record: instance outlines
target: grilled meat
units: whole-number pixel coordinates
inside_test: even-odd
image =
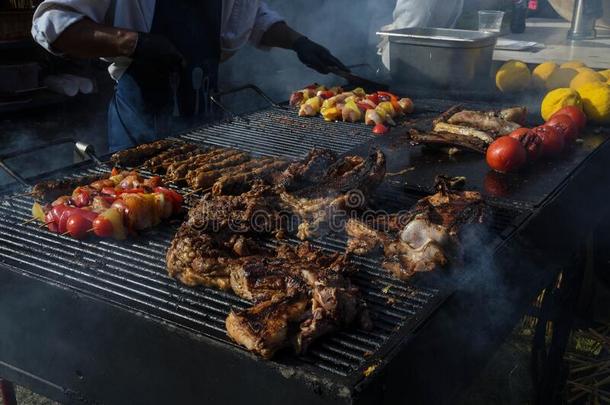
[[[442,114],[433,121],[433,128],[431,132],[421,133],[414,130],[410,132],[411,139],[418,143],[442,146],[457,147],[478,152],[485,153],[487,148],[497,137],[506,135],[520,127],[525,120],[527,112],[525,107],[514,107],[498,111],[478,111],[466,110],[461,106],[454,106]]]
[[[347,250],[359,255],[371,253],[378,249],[382,250],[385,257],[384,266],[398,278],[406,279],[419,272],[431,271],[445,266],[452,260],[460,260],[460,236],[465,226],[483,223],[488,215],[488,210],[479,193],[468,191],[455,191],[450,188],[451,179],[440,176],[437,180],[437,194],[421,199],[407,214],[396,215],[388,222],[395,225],[385,232],[354,219],[349,220],[345,227],[349,238]],[[400,229],[394,224],[404,224]]]
[[[239,173],[231,173],[225,174],[216,181],[212,188],[212,193],[215,195],[237,195],[246,192],[256,180],[261,180],[267,183],[271,183],[274,175],[278,175],[288,166],[287,162],[280,160],[274,160],[263,166],[252,169],[248,171],[243,171]]]
[[[319,232],[323,225],[328,223],[338,210],[345,212],[361,209],[366,203],[366,198],[382,181],[385,175],[385,157],[382,152],[378,150],[365,159],[355,156],[343,157],[328,168],[324,177],[318,185],[307,187],[290,192],[281,192],[280,196],[284,204],[290,207],[293,212],[298,215],[301,221],[298,230],[297,237],[304,240]]]
[[[58,197],[71,194],[74,189],[80,186],[86,185],[100,180],[107,179],[110,175],[106,173],[104,174],[98,174],[60,180],[51,180],[40,182],[34,185],[30,194],[33,198],[40,201],[49,202],[56,200]]]
[[[277,182],[288,192],[301,188],[309,187],[318,183],[322,180],[328,169],[337,159],[336,153],[326,149],[314,148],[308,154],[303,161],[292,163],[282,174]]]
[[[219,149],[209,152],[200,154],[181,162],[177,162],[169,166],[165,177],[175,182],[186,180],[186,176],[191,172],[195,170],[203,171],[204,170],[212,170],[219,169],[241,163],[249,159],[247,153],[231,149]]]
[[[259,355],[264,358],[269,359],[280,349],[290,343],[290,325],[296,323],[304,316],[308,308],[309,300],[305,295],[287,296],[281,295],[275,297],[271,300],[262,302],[252,307],[242,311],[230,311],[225,323],[228,335],[235,341],[250,351]]]
[[[189,286],[201,285],[226,290],[230,290],[230,275],[232,270],[238,268],[242,263],[237,254],[232,255],[230,250],[221,242],[208,233],[201,232],[184,223],[180,228],[172,241],[167,253],[167,265],[169,276],[179,279],[183,283]]]
[[[447,121],[448,124],[459,125],[463,125],[493,134],[495,137],[505,135],[522,126],[519,124],[514,122],[508,121],[500,116],[501,113],[463,110],[450,117]],[[516,114],[504,114],[501,116],[513,116]]]
[[[412,141],[419,144],[434,145],[446,147],[455,147],[480,153],[485,153],[489,143],[482,139],[476,136],[472,136],[459,133],[443,132],[420,132],[412,128],[409,132],[409,136]]]
[[[182,144],[182,142],[174,140],[163,139],[158,141],[137,146],[136,147],[117,152],[112,155],[110,160],[114,165],[124,167],[135,167],[139,165],[154,156],[164,151]]]
[[[250,156],[244,152],[237,153],[227,153],[226,157],[221,160],[217,158],[210,161],[208,161],[197,167],[197,169],[188,171],[184,179],[187,184],[192,184],[196,181],[198,173],[207,172],[217,170],[224,170],[241,164],[250,160]]]
[[[172,163],[176,161],[181,157],[190,154],[200,153],[202,152],[197,145],[185,143],[185,144],[173,147],[149,159],[142,164],[142,167],[149,170],[154,173],[164,173],[166,168]]]
[[[187,180],[190,188],[199,190],[211,188],[217,180],[224,176],[228,176],[239,175],[250,172],[250,171],[270,164],[275,160],[272,158],[263,158],[259,159],[254,159],[235,166],[224,169],[207,171],[196,170],[192,172],[189,172],[189,176]]]

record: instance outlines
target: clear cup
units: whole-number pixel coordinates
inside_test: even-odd
[[[478,10],[479,24],[479,31],[489,32],[500,33],[502,25],[503,18],[505,13],[503,11],[495,10]]]

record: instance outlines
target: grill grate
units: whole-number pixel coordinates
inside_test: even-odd
[[[0,262],[12,270],[90,295],[98,297],[119,306],[173,325],[198,335],[206,336],[236,347],[226,336],[224,322],[230,308],[245,308],[250,304],[232,294],[202,287],[192,288],[182,286],[167,275],[165,267],[165,252],[180,222],[167,224],[127,241],[101,240],[79,241],[41,229],[35,224],[22,225],[30,216],[32,198],[16,195],[6,195],[0,202]],[[396,280],[380,267],[378,261],[367,258],[353,258],[359,270],[353,277],[370,311],[374,326],[371,331],[351,329],[325,337],[313,344],[308,354],[298,359],[311,371],[349,378],[352,382],[361,379],[362,371],[379,360],[426,319],[447,298],[448,291],[414,282],[406,283]],[[313,146],[326,147],[342,153],[373,137],[369,127],[360,124],[326,123],[319,119],[305,119],[296,117],[294,112],[274,108],[249,115],[244,119],[207,126],[182,135],[183,139],[214,145],[239,148],[258,155],[281,156],[292,158],[303,157]],[[387,195],[382,187],[379,206],[389,206],[390,201],[402,209],[408,208],[418,199],[390,186]],[[313,244],[327,251],[344,251],[345,240],[331,235],[319,239]],[[497,234],[515,217],[509,212],[504,221],[493,226]],[[294,365],[294,357],[281,355],[273,361]],[[72,168],[62,175],[83,175],[86,171]],[[92,173],[100,170],[86,169]]]
[[[300,158],[316,146],[330,149],[340,154],[346,152],[355,146],[369,140],[374,136],[370,127],[360,123],[325,122],[320,118],[298,117],[296,111],[276,108],[271,108],[249,114],[231,121],[205,126],[180,136],[183,139],[227,147],[231,147],[262,155],[275,156],[282,156],[290,158]]]
[[[56,235],[39,228],[37,224],[20,225],[30,218],[31,198],[14,196],[3,199],[0,205],[0,261],[18,271],[88,294],[100,297],[120,306],[146,314],[189,330],[233,345],[226,336],[224,322],[230,308],[246,308],[250,303],[232,294],[206,288],[186,288],[166,275],[164,255],[178,224],[163,226],[136,238],[121,242],[110,240],[77,241],[67,236]],[[344,331],[324,339],[313,345],[303,360],[313,366],[341,376],[347,376],[365,366],[367,355],[381,350],[393,334],[403,327],[412,328],[415,321],[437,307],[442,300],[442,294],[436,289],[424,289],[406,285],[394,279],[378,267],[373,260],[358,259],[359,272],[353,280],[360,287],[375,325],[372,331],[356,330]],[[327,238],[316,242],[317,246],[328,251],[342,251],[345,243],[338,239]],[[396,303],[387,306],[390,299]]]

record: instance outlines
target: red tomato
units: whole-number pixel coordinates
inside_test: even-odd
[[[91,221],[79,212],[75,212],[74,214],[70,216],[67,222],[66,226],[67,232],[69,232],[72,237],[76,239],[84,239],[87,235],[88,231],[90,230],[92,225]]]
[[[568,106],[562,108],[556,112],[550,117],[552,118],[558,115],[565,115],[569,116],[576,125],[579,130],[581,130],[585,127],[587,122],[587,118],[585,114],[579,107],[573,106]]]
[[[74,192],[72,198],[72,200],[77,207],[83,207],[89,205],[91,202],[91,197],[89,192],[85,189],[78,187]]]
[[[504,173],[517,170],[525,164],[527,157],[526,151],[519,141],[508,136],[502,136],[494,141],[487,149],[486,158],[488,165],[495,170]]]
[[[374,133],[379,135],[387,133],[389,130],[386,126],[380,123],[375,125],[372,131]]]
[[[554,127],[564,138],[565,144],[569,144],[575,141],[578,135],[578,128],[576,124],[569,115],[553,115],[545,125]]]
[[[49,230],[56,233],[58,232],[58,229],[57,220],[53,213],[53,211],[50,211],[45,214],[45,223],[46,223]]]
[[[531,130],[542,139],[542,156],[555,157],[559,155],[563,150],[565,141],[563,135],[553,127],[544,125],[536,127]]]
[[[102,194],[114,197],[116,196],[116,192],[115,188],[111,187],[103,187],[101,191]]]
[[[332,97],[335,96],[335,93],[331,91],[320,91],[319,93],[318,91],[318,96],[322,98],[323,99],[327,99]]]
[[[93,230],[96,235],[100,237],[112,237],[114,230],[111,221],[104,217],[98,216],[92,223]]]
[[[535,134],[532,130],[528,128],[523,127],[516,130],[509,134],[510,137],[518,140],[525,149],[527,153],[527,157],[529,161],[534,161],[538,159],[541,153],[542,141],[540,137]]]
[[[374,107],[367,103],[363,102],[356,102],[357,106],[362,110],[366,110],[365,111],[370,109],[374,109]]]
[[[379,104],[380,100],[378,95],[376,94],[369,94],[371,95],[367,95],[366,98],[371,101],[376,105]]]

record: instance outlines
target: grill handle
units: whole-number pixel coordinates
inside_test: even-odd
[[[108,166],[98,158],[96,154],[93,146],[87,143],[78,140],[75,144],[75,148],[78,154],[84,158],[88,157],[92,159],[97,165],[103,167]]]
[[[0,155],[0,169],[4,170],[7,174],[21,184],[27,187],[32,186],[22,176],[12,170],[5,162],[5,160],[15,158],[27,154],[39,151],[47,148],[53,146],[69,143],[74,143],[78,153],[84,156],[89,156],[96,164],[105,166],[97,157],[92,146],[82,142],[78,142],[71,138],[59,138],[49,142],[24,149],[20,150],[11,151],[4,154]]]

